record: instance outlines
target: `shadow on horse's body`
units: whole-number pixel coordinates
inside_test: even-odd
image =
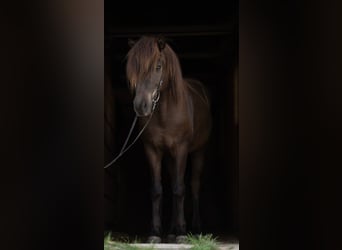
[[[209,101],[203,85],[197,80],[183,78],[178,58],[172,49],[161,38],[144,36],[134,44],[127,56],[127,77],[134,95],[134,109],[139,119],[139,123],[142,128],[148,121],[149,123],[142,136],[145,152],[151,169],[152,179],[152,188],[151,192],[152,204],[152,229],[148,242],[160,242],[161,231],[161,200],[163,192],[161,177],[161,163],[164,157],[167,161],[167,166],[171,177],[173,197],[172,206],[172,215],[169,232],[169,237],[176,236],[178,241],[183,240],[186,233],[186,224],[184,214],[184,202],[185,186],[184,179],[188,154],[191,158],[192,166],[191,184],[193,207],[192,232],[200,232],[199,198],[200,178],[204,160],[204,153],[205,145],[209,137],[211,128],[211,118]]]

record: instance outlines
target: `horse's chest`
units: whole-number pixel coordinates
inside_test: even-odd
[[[192,137],[193,136],[193,132],[191,128],[189,127],[180,127],[174,126],[176,127],[162,128],[155,128],[153,132],[149,131],[145,137],[146,141],[147,140],[154,145],[161,148],[171,149],[189,141]]]

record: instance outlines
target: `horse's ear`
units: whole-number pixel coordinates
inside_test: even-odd
[[[134,45],[135,45],[135,43],[137,42],[132,39],[128,39],[128,44],[131,49]]]
[[[160,37],[157,39],[157,41],[159,50],[162,51],[165,47],[165,42],[164,38]]]

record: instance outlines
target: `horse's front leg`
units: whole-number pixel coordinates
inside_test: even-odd
[[[161,205],[162,195],[161,172],[161,166],[162,152],[154,147],[149,145],[145,145],[145,150],[148,161],[150,166],[152,178],[151,189],[152,211],[152,227],[150,235],[147,242],[153,243],[157,243],[161,242],[161,232],[162,228],[161,221]]]
[[[186,167],[188,151],[187,145],[186,144],[182,145],[178,145],[176,149],[174,149],[175,171],[173,182],[173,196],[174,196],[173,200],[175,203],[175,214],[174,218],[175,220],[174,225],[175,223],[175,229],[177,237],[176,236],[176,241],[180,243],[185,240],[186,230],[186,223],[184,215],[184,209],[185,187],[184,178]]]

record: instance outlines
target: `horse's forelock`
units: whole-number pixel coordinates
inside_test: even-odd
[[[170,46],[166,44],[161,53],[158,47],[157,39],[152,37],[142,37],[130,50],[127,55],[127,59],[126,72],[130,87],[132,90],[135,89],[138,79],[142,78],[151,70],[151,66],[160,58],[160,53],[164,54],[163,55],[164,67],[164,75],[166,79],[163,80],[170,83],[172,91],[175,96],[177,95],[176,91],[179,88],[175,85],[182,84],[182,74],[179,61],[177,56]]]
[[[142,78],[151,70],[151,66],[158,60],[160,54],[157,43],[152,38],[146,37],[142,37],[131,49],[127,55],[127,62],[126,69],[127,77],[130,83],[130,88],[134,88],[137,83],[138,79]]]

